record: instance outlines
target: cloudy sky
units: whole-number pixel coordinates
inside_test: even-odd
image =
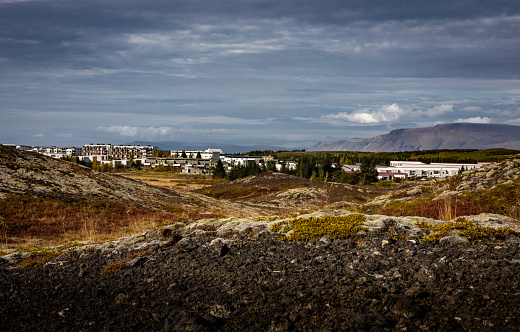
[[[307,148],[319,141],[333,141],[356,137],[371,137],[398,128],[431,126],[439,123],[464,122],[520,124],[520,1],[419,0],[135,0],[0,0],[0,142],[33,145],[79,145],[102,142],[118,144],[139,140],[278,145],[291,148]]]

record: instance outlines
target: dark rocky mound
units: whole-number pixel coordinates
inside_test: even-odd
[[[313,243],[279,242],[274,233],[262,232],[254,236],[244,234],[229,241],[222,238],[183,237],[164,232],[171,240],[139,252],[107,246],[76,255],[72,252],[41,267],[11,267],[4,258],[0,270],[0,331],[106,331],[135,330],[158,331],[337,331],[354,330],[387,331],[518,331],[520,327],[520,278],[520,248],[517,236],[502,242],[485,242],[463,245],[426,243],[407,240],[395,241],[384,235],[331,241],[328,237]],[[112,273],[101,273],[112,263]]]

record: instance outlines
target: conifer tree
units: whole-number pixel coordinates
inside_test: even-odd
[[[213,178],[225,178],[226,176],[226,172],[223,166],[223,164],[221,160],[219,159],[213,173]]]

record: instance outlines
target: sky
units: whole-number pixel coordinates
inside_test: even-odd
[[[137,140],[150,142],[169,141],[241,145],[264,144],[296,149],[308,148],[317,142],[376,136],[397,128],[416,128],[456,122],[520,124],[520,1],[414,0],[137,0],[0,0],[0,143],[8,144],[76,146],[92,143],[123,144]]]

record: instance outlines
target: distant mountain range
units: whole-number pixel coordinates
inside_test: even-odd
[[[454,123],[452,124],[442,124],[431,127],[423,128],[414,128],[393,130],[388,133],[370,138],[356,138],[332,142],[320,142],[311,147],[309,151],[351,151],[374,152],[389,152],[410,151],[440,149],[479,149],[502,148],[520,150],[520,126],[511,125],[495,124]]]
[[[198,143],[182,142],[166,141],[156,142],[136,141],[131,142],[125,144],[132,145],[139,145],[143,146],[149,145],[156,146],[162,150],[196,150],[217,149],[221,149],[225,153],[233,154],[234,153],[242,153],[257,150],[271,150],[275,151],[280,150],[290,150],[284,147],[265,145],[256,145],[246,146],[229,144],[213,143]]]

